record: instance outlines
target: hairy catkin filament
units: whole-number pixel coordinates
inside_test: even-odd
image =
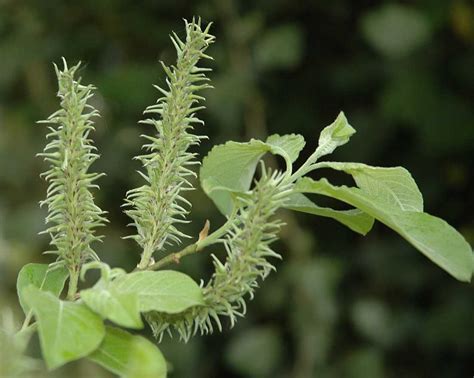
[[[98,186],[93,183],[102,175],[88,172],[90,166],[98,157],[89,135],[94,128],[91,118],[99,115],[98,111],[88,104],[88,100],[93,96],[92,91],[94,87],[90,85],[82,85],[79,79],[74,78],[80,64],[69,69],[64,59],[64,67],[61,71],[55,66],[59,86],[58,95],[61,101],[61,108],[42,123],[53,124],[47,137],[51,140],[40,155],[49,163],[49,170],[42,174],[49,184],[46,198],[40,205],[47,205],[48,211],[46,222],[52,225],[43,232],[50,234],[53,251],[47,251],[58,255],[58,263],[64,263],[69,270],[71,277],[77,278],[81,266],[87,261],[99,259],[91,247],[91,243],[102,238],[94,233],[96,228],[105,222],[104,213],[95,203],[91,189]]]
[[[195,160],[195,154],[188,151],[190,147],[198,144],[203,137],[192,135],[193,125],[202,122],[194,114],[203,107],[195,105],[204,98],[195,93],[209,87],[205,73],[210,69],[196,67],[201,58],[210,58],[204,52],[215,39],[209,32],[210,24],[203,31],[200,21],[186,23],[186,39],[182,42],[174,33],[171,37],[177,51],[177,65],[169,67],[163,65],[167,78],[168,89],[157,87],[164,96],[159,99],[156,104],[147,108],[146,113],[159,114],[159,119],[148,119],[142,122],[153,126],[157,134],[153,136],[143,136],[150,142],[144,146],[148,152],[136,158],[142,162],[145,171],[141,173],[147,184],[128,192],[125,205],[130,208],[125,212],[132,220],[138,234],[127,237],[134,239],[143,250],[139,268],[146,269],[150,264],[154,253],[163,249],[167,244],[179,243],[181,238],[188,237],[177,228],[178,223],[184,223],[190,204],[183,196],[183,192],[192,188],[189,178],[196,175],[191,169],[193,165],[198,164]]]
[[[264,172],[262,176],[256,183],[250,195],[241,199],[242,205],[239,210],[232,228],[223,243],[227,252],[225,264],[213,255],[215,271],[208,284],[204,286],[203,291],[206,305],[192,308],[184,313],[173,315],[169,315],[155,312],[147,314],[147,319],[151,326],[156,337],[161,337],[165,331],[171,333],[173,329],[178,332],[182,339],[187,340],[197,332],[206,333],[212,332],[215,327],[222,329],[220,317],[225,316],[230,319],[231,327],[235,324],[237,317],[244,315],[246,310],[246,299],[253,298],[254,291],[258,286],[259,278],[263,280],[274,268],[267,258],[281,258],[278,254],[272,250],[270,244],[277,239],[277,235],[282,223],[273,219],[275,213],[282,205],[290,191],[289,186],[282,183],[283,177],[280,173],[269,174]]]

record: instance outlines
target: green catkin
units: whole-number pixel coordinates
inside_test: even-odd
[[[164,314],[156,312],[148,313],[146,317],[152,328],[155,337],[160,339],[166,331],[171,335],[173,329],[179,334],[180,338],[186,341],[197,332],[204,333],[211,333],[215,327],[222,331],[220,316],[225,316],[229,318],[232,327],[238,318],[245,314],[247,297],[252,299],[254,291],[258,286],[258,279],[265,279],[274,267],[267,259],[281,257],[271,249],[270,244],[277,239],[277,235],[283,223],[273,219],[274,214],[283,204],[291,190],[290,185],[283,183],[283,174],[276,172],[272,174],[263,172],[262,177],[257,181],[251,195],[240,199],[242,204],[237,214],[232,228],[223,243],[227,252],[226,262],[222,263],[213,255],[215,271],[208,284],[203,287],[205,306],[194,307],[183,313],[175,315]]]
[[[145,180],[146,184],[128,192],[125,205],[131,209],[124,211],[132,220],[138,234],[127,237],[134,239],[143,250],[138,268],[145,269],[153,262],[153,254],[164,249],[166,245],[180,243],[180,239],[188,236],[178,230],[177,224],[188,222],[185,219],[189,211],[190,204],[183,196],[183,192],[193,188],[188,179],[196,175],[191,169],[193,165],[199,164],[195,159],[196,154],[188,151],[190,147],[197,145],[203,137],[191,134],[194,124],[204,123],[194,115],[203,107],[196,104],[204,98],[196,94],[197,91],[210,87],[205,72],[211,69],[197,67],[199,59],[211,58],[204,53],[207,48],[215,39],[209,32],[210,24],[204,29],[201,28],[201,21],[186,23],[186,39],[182,42],[175,33],[170,37],[177,51],[177,65],[169,67],[162,65],[167,76],[167,89],[157,88],[164,96],[159,99],[155,105],[148,107],[145,113],[158,114],[160,119],[148,119],[141,122],[154,126],[157,136],[142,136],[150,142],[144,145],[148,153],[137,157],[143,165],[145,172],[139,172]]]
[[[58,93],[60,100],[61,109],[52,114],[48,119],[39,123],[52,124],[47,138],[51,140],[40,154],[49,165],[49,169],[41,175],[49,182],[46,199],[39,204],[47,206],[49,212],[45,222],[52,225],[42,233],[48,233],[51,238],[50,245],[55,248],[47,253],[58,254],[57,264],[64,264],[69,270],[72,285],[76,284],[81,267],[85,262],[99,259],[91,246],[91,242],[100,241],[102,237],[95,234],[95,229],[105,223],[104,212],[94,203],[94,199],[91,189],[98,186],[93,183],[103,174],[88,172],[90,166],[99,156],[94,152],[96,149],[89,138],[90,132],[94,130],[92,118],[100,115],[98,111],[88,104],[88,100],[93,96],[93,85],[83,85],[75,77],[80,65],[69,68],[63,58],[64,66],[62,71],[55,65],[59,88]],[[75,291],[75,287],[70,288],[70,295]]]

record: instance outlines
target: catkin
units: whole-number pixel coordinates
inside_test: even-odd
[[[226,260],[223,264],[217,257],[213,256],[215,271],[208,284],[203,287],[205,305],[192,308],[181,314],[172,315],[155,312],[147,314],[146,318],[150,324],[155,336],[160,339],[165,332],[172,334],[173,329],[179,334],[180,338],[186,341],[197,332],[204,333],[210,333],[216,328],[222,330],[220,317],[224,316],[230,318],[230,326],[234,325],[238,317],[243,316],[246,311],[246,299],[252,299],[254,291],[258,286],[259,279],[265,279],[274,268],[267,258],[280,258],[280,255],[273,251],[270,245],[276,238],[282,223],[272,218],[281,206],[291,191],[290,185],[283,183],[283,177],[281,173],[266,174],[264,170],[263,176],[256,182],[251,194],[241,199],[241,206],[235,218],[233,226],[223,241],[224,246],[227,252]]]
[[[61,101],[61,109],[52,114],[48,119],[39,123],[53,124],[49,128],[50,132],[46,137],[51,140],[40,154],[49,165],[49,169],[41,175],[49,182],[46,199],[39,204],[47,206],[49,212],[45,222],[52,225],[42,233],[48,233],[51,237],[50,245],[55,248],[47,253],[58,254],[58,263],[66,265],[71,275],[77,276],[81,267],[85,262],[99,259],[91,246],[92,242],[101,240],[101,236],[96,235],[95,229],[106,222],[103,211],[94,203],[94,199],[91,189],[97,188],[95,182],[102,174],[88,172],[91,165],[99,156],[89,136],[94,129],[92,118],[100,115],[88,102],[93,95],[93,85],[82,85],[75,76],[81,64],[68,68],[67,63],[63,59],[64,65],[62,71],[55,65],[59,88],[58,95]]]
[[[129,191],[126,198],[126,213],[132,220],[132,225],[136,227],[137,233],[127,237],[135,240],[143,250],[139,268],[144,269],[151,264],[153,254],[164,249],[166,245],[180,242],[186,235],[178,229],[178,225],[185,222],[190,204],[183,196],[184,191],[193,189],[189,179],[196,174],[192,171],[192,166],[198,164],[193,153],[189,152],[189,148],[198,144],[203,137],[192,134],[193,126],[203,122],[194,114],[203,107],[196,104],[204,98],[196,94],[197,91],[210,87],[205,72],[210,70],[196,66],[201,58],[211,58],[204,53],[215,38],[209,33],[210,23],[203,31],[200,21],[190,23],[186,22],[186,39],[182,42],[175,33],[171,37],[177,52],[177,65],[169,67],[162,65],[167,76],[167,90],[156,86],[163,95],[155,105],[148,107],[145,113],[158,114],[160,119],[151,118],[141,122],[154,126],[156,132],[155,136],[143,136],[149,141],[144,146],[148,153],[137,157],[142,163],[145,172],[139,172],[146,182],[143,186]]]

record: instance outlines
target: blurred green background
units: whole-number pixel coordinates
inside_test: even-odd
[[[199,15],[206,21],[213,21],[217,43],[211,48],[214,89],[206,92],[207,110],[201,113],[207,125],[199,132],[211,136],[199,151],[203,157],[212,145],[231,139],[242,141],[275,133],[301,133],[307,140],[306,157],[315,149],[320,129],[332,122],[341,108],[359,133],[333,156],[336,160],[359,161],[374,165],[403,165],[411,171],[425,196],[426,211],[442,217],[460,230],[472,245],[474,240],[474,3],[470,0],[356,1],[343,0],[321,1],[265,0],[242,1],[128,0],[39,1],[0,0],[0,307],[12,307],[22,321],[14,290],[17,272],[26,262],[50,262],[41,252],[46,249],[48,238],[36,234],[43,229],[45,212],[37,204],[44,197],[46,185],[38,176],[47,166],[34,155],[43,148],[46,129],[34,122],[45,118],[57,108],[56,85],[52,63],[65,56],[71,64],[83,60],[82,79],[99,87],[94,102],[102,113],[94,137],[102,156],[93,169],[106,173],[96,198],[111,220],[104,243],[97,247],[100,257],[111,265],[133,268],[140,252],[133,242],[119,239],[131,232],[125,228],[128,221],[120,209],[126,191],[141,182],[133,156],[138,154],[143,141],[138,136],[152,130],[137,124],[145,107],[155,102],[158,95],[151,83],[164,84],[164,76],[157,60],[172,64],[175,54],[167,35],[173,30],[183,37],[184,27],[181,19]],[[173,365],[173,377],[471,377],[474,371],[473,285],[460,284],[380,224],[365,239],[327,219],[282,212],[287,225],[276,248],[284,257],[276,272],[267,279],[248,308],[248,315],[233,328],[219,335],[195,337],[188,345],[166,338],[160,347]],[[207,218],[215,228],[223,219],[199,189],[189,195],[193,205],[193,222],[187,231],[196,236]],[[87,362],[74,362],[47,376],[105,377],[109,374]],[[196,279],[209,277],[212,268],[208,254],[189,257],[180,267]],[[37,339],[31,351],[37,353]]]

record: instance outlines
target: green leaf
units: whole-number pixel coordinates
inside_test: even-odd
[[[140,336],[133,335],[120,329],[112,327],[106,327],[106,334],[104,339],[98,349],[91,354],[88,358],[114,373],[121,376],[133,378],[150,377],[162,378],[166,377],[167,371],[166,361],[157,346]]]
[[[222,213],[228,215],[231,213],[233,206],[232,191],[237,192],[244,192],[249,190],[258,162],[263,155],[272,148],[261,141],[252,139],[251,141],[246,143],[228,142],[222,145],[215,146],[203,160],[202,166],[200,172],[201,185],[206,194],[210,197]]]
[[[204,301],[201,288],[188,276],[182,273],[174,271],[143,271],[118,276],[110,282],[100,280],[93,288],[81,291],[81,297],[88,306],[103,317],[112,321],[119,325],[130,328],[143,328],[140,312],[156,311],[173,314],[181,312],[193,306],[204,305]]]
[[[388,206],[405,211],[423,212],[423,197],[416,183],[409,172],[404,167],[374,167],[359,163],[322,162],[315,165],[319,168],[330,168],[348,173],[352,175],[358,187],[371,196],[377,198]]]
[[[363,189],[359,188],[343,186],[334,186],[325,179],[315,181],[309,178],[303,178],[296,183],[295,190],[306,193],[312,193],[324,195],[338,199],[355,207],[372,216],[398,233],[436,264],[461,281],[470,281],[474,268],[474,260],[470,246],[457,231],[443,220],[419,211],[403,211],[402,207],[406,206],[407,197],[402,200],[398,197],[398,206],[393,206],[397,201],[393,201],[394,192],[385,193],[386,187],[382,185]],[[407,202],[413,204],[412,200]]]
[[[277,134],[273,134],[267,138],[266,143],[268,145],[271,147],[271,153],[283,156],[290,164],[297,160],[299,154],[304,147],[305,143],[304,137],[298,134],[290,134],[281,136]]]
[[[139,329],[143,328],[143,323],[141,319],[138,296],[136,292],[123,292],[116,289],[109,283],[101,281],[92,288],[81,291],[81,297],[89,308],[100,315],[105,319],[108,319],[121,326],[129,328]]]
[[[84,304],[61,301],[49,292],[44,292],[33,286],[30,286],[24,290],[24,298],[33,311],[37,322],[41,347],[44,358],[49,369],[54,369],[70,361],[76,360],[89,354],[99,346],[105,334],[105,328],[100,317],[87,308]]]
[[[52,293],[54,296],[58,297],[63,290],[65,282],[68,277],[68,270],[64,267],[60,267],[53,269],[50,268],[48,264],[43,264],[31,263],[23,266],[19,273],[17,280],[17,291],[20,304],[26,315],[29,310],[29,306],[25,303],[23,291],[27,287],[32,285],[44,291]]]
[[[112,282],[113,288],[119,292],[129,292],[136,293],[138,297],[140,312],[156,311],[172,314],[181,312],[191,307],[195,306],[204,305],[203,293],[201,289],[192,278],[180,272],[162,270],[164,271],[148,271],[136,272],[120,276]]]
[[[133,378],[151,377],[164,378],[167,374],[166,362],[159,349],[154,344],[142,337],[137,337],[134,341],[131,347],[130,354],[125,376]]]
[[[292,210],[330,218],[331,218],[341,223],[359,234],[366,235],[371,229],[374,222],[374,218],[358,209],[344,210],[336,210],[329,208],[318,206],[301,193],[292,193],[285,204],[285,207]]]
[[[315,162],[321,157],[330,154],[338,147],[347,143],[352,135],[357,131],[349,124],[343,112],[341,111],[335,121],[330,125],[324,128],[321,133],[319,139],[318,146],[315,152],[308,160],[308,164]]]
[[[397,231],[419,250],[441,267],[447,271],[460,281],[470,282],[474,268],[474,259],[471,247],[460,233],[444,220],[427,213],[407,212],[403,212],[401,216],[393,215],[393,222],[398,229]]]
[[[263,155],[267,152],[283,156],[288,167],[297,159],[305,144],[304,138],[300,135],[292,134],[282,136],[275,134],[267,138],[266,142],[253,139],[245,143],[231,142],[214,147],[204,159],[201,169],[200,174],[201,185],[206,194],[211,198],[223,215],[229,215],[232,211],[235,198],[249,190],[254,176],[257,164]]]

